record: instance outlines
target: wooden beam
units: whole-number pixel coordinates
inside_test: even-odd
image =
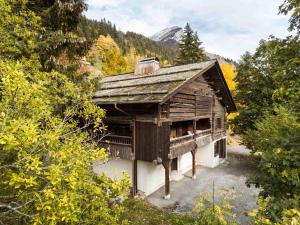
[[[170,199],[170,168],[172,160],[165,160],[167,161],[163,161],[162,163],[165,169],[165,194],[164,198],[166,199]]]

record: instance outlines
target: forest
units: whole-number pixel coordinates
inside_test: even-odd
[[[142,200],[132,199],[129,194],[130,182],[128,174],[124,173],[123,179],[112,179],[105,175],[97,176],[93,171],[92,164],[94,160],[107,160],[106,150],[99,147],[93,132],[103,132],[106,128],[103,122],[106,112],[90,100],[98,84],[99,78],[133,71],[137,62],[141,59],[150,56],[158,56],[161,60],[161,66],[179,65],[200,62],[207,59],[199,37],[187,23],[181,43],[175,49],[163,43],[155,42],[140,34],[129,32],[125,33],[116,29],[115,25],[105,19],[98,21],[87,19],[83,14],[88,9],[87,0],[0,0],[0,165],[0,224],[113,224],[142,224],[144,220],[154,221],[148,224],[170,224],[221,225],[238,224],[234,219],[227,204],[212,206],[211,202],[204,201],[199,203],[194,215],[182,215],[158,209],[147,204]],[[261,189],[257,202],[257,208],[249,212],[254,225],[300,225],[300,104],[300,2],[292,0],[283,0],[277,13],[289,16],[289,24],[290,36],[283,38],[271,36],[266,40],[261,40],[254,53],[246,52],[236,64],[224,63],[220,66],[239,110],[228,118],[229,131],[240,136],[243,142],[258,159],[259,174],[247,180],[247,185],[253,185]],[[132,218],[132,212],[139,212],[136,218]]]

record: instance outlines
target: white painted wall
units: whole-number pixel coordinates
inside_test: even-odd
[[[93,167],[94,172],[97,174],[105,173],[107,176],[113,179],[121,179],[123,176],[123,172],[127,172],[127,173],[131,178],[132,172],[132,163],[130,160],[120,159],[112,159],[110,160],[106,161],[108,162],[98,161],[94,162]]]
[[[178,170],[180,174],[183,174],[192,169],[192,154],[189,152],[182,155],[183,156],[178,157]]]
[[[219,165],[220,164],[220,160],[219,156],[214,157],[214,143],[220,139],[216,140],[215,140],[206,145],[199,147],[196,153],[196,164],[201,165],[207,167],[213,168]],[[226,159],[227,157],[227,151],[226,153]]]
[[[139,190],[145,193],[145,195],[149,195],[155,191],[159,188],[164,185],[164,169],[162,165],[157,165],[153,163],[149,162],[142,161],[138,161],[137,169],[138,171],[138,190]],[[114,179],[121,179],[123,176],[123,172],[126,172],[131,178],[132,174],[132,161],[123,159],[112,159],[104,163],[99,161],[94,163],[94,172],[98,174],[103,173],[110,177]]]
[[[149,195],[164,185],[164,176],[165,172],[163,166],[150,162],[142,161],[138,161],[138,190],[143,191],[147,197]],[[127,172],[131,179],[132,171],[132,161],[123,159],[113,159],[106,162],[102,162],[98,161],[94,163],[94,172],[98,174],[103,173],[110,177],[114,179],[121,179],[123,176],[123,172]],[[214,157],[214,143],[218,140],[215,140],[204,146],[199,147],[196,153],[196,164],[212,168],[217,166],[220,162],[219,156]],[[171,180],[177,180],[182,177],[181,175],[192,169],[192,154],[189,152],[179,157],[178,158],[178,172],[175,176],[171,176]]]
[[[200,147],[199,147],[196,152],[196,163],[197,165],[201,165],[203,166],[212,168],[215,167],[214,146],[214,141],[213,141],[208,144]]]
[[[138,190],[143,191],[147,197],[149,195],[161,187],[164,186],[165,181],[164,179],[165,175],[165,171],[163,166],[162,165],[158,165],[154,163],[143,161],[138,161],[138,169],[137,167],[138,173]]]

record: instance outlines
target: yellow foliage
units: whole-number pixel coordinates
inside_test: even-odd
[[[127,71],[127,63],[126,59],[122,55],[120,50],[118,46],[115,42],[109,35],[105,36],[101,35],[96,41],[88,52],[87,59],[92,65],[98,69],[105,75],[110,75],[123,73]]]
[[[125,57],[126,57],[127,63],[127,72],[131,72],[135,70],[135,67],[138,61],[146,57],[143,56],[138,54],[134,48],[130,48],[129,52],[127,53]]]
[[[234,95],[236,88],[237,85],[235,81],[236,74],[235,67],[234,65],[226,63],[222,63],[224,64],[221,64],[221,69],[224,75],[224,77],[229,88],[232,94]],[[235,112],[233,113],[229,113],[231,114],[227,115],[227,119],[229,122],[233,120],[238,114],[239,113]],[[231,127],[228,128],[231,130]]]
[[[234,80],[236,76],[236,74],[235,67],[232,65],[227,63],[223,63],[222,65],[221,63],[221,68],[224,75],[226,81],[231,92],[235,91],[236,87],[236,82]]]
[[[91,63],[94,68],[98,71],[100,70],[103,75],[112,75],[131,72],[135,70],[136,65],[138,61],[147,57],[154,55],[150,52],[147,52],[146,55],[139,55],[134,47],[130,48],[126,55],[122,55],[122,53],[119,47],[115,41],[109,35],[105,36],[101,35],[95,42],[92,46],[87,55],[86,60]],[[161,67],[170,66],[170,63],[166,60],[164,60],[159,63],[161,63]]]

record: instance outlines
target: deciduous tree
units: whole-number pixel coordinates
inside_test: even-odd
[[[0,1],[0,21],[6,22],[0,29],[6,46],[1,45],[1,52],[6,53],[0,55],[0,196],[0,224],[120,224],[120,214],[122,210],[120,199],[127,197],[128,179],[113,180],[102,174],[98,176],[93,172],[93,161],[104,162],[107,158],[105,149],[99,148],[94,137],[94,132],[101,132],[103,128],[102,119],[105,114],[103,110],[89,101],[94,89],[93,82],[82,75],[75,73],[61,73],[54,69],[50,72],[44,72],[38,58],[39,53],[36,48],[38,42],[35,38],[39,35],[40,19],[28,7],[27,0],[17,1]],[[13,46],[14,41],[19,45]]]
[[[286,15],[290,13],[291,13],[291,16],[289,21],[290,23],[289,29],[292,30],[296,30],[299,34],[300,30],[300,1],[298,0],[285,0],[283,4],[280,6],[279,11],[281,13]]]
[[[109,35],[105,37],[101,35],[94,44],[89,51],[88,54],[87,60],[93,64],[91,65],[93,65],[100,69],[104,75],[109,75],[118,74],[126,72],[127,68],[127,63],[126,58],[122,55],[120,50],[118,46],[114,41]]]

